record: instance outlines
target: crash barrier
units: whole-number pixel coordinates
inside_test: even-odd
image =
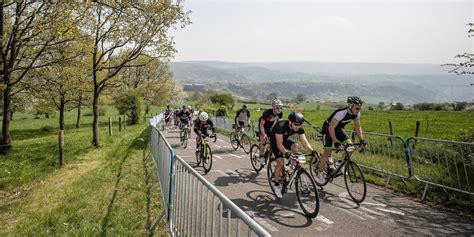
[[[161,114],[149,120],[151,129],[150,136],[150,152],[149,156],[154,162],[161,192],[161,197],[165,205],[164,209],[153,226],[154,227],[166,217],[168,224],[169,230],[172,236],[243,236],[270,236],[270,234],[258,224],[214,186],[205,179],[191,167],[180,157],[175,155],[172,147],[158,129],[161,125],[163,116]]]

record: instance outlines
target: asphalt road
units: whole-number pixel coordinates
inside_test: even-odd
[[[265,168],[258,173],[253,170],[249,157],[242,149],[234,151],[230,144],[228,136],[219,135],[216,143],[210,143],[213,153],[213,163],[212,170],[205,175],[202,166],[194,168],[270,233],[274,236],[379,236],[461,235],[466,236],[474,235],[474,219],[473,214],[463,214],[456,211],[429,205],[417,201],[412,198],[386,190],[382,187],[368,184],[367,197],[360,205],[354,203],[350,198],[347,193],[342,176],[337,178],[322,189],[318,188],[320,200],[320,210],[318,216],[313,219],[307,219],[298,204],[294,190],[290,190],[282,199],[277,199],[273,194],[268,184],[266,170]],[[163,133],[167,140],[175,148],[175,153],[181,157],[194,167],[195,163],[195,135],[193,134],[186,150],[179,146],[179,132],[175,129],[170,129]]]

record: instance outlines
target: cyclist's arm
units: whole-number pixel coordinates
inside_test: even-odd
[[[310,151],[314,150],[313,149],[307,139],[304,133],[299,135],[300,139],[301,142],[304,148]]]
[[[335,133],[335,129],[336,127],[339,123],[339,121],[335,119],[333,119],[329,125],[328,129],[329,133],[330,136],[333,142],[334,145],[337,142],[341,143],[341,142],[337,140]]]
[[[194,124],[194,132],[198,135],[200,135],[201,132],[199,128],[199,120],[196,120]]]
[[[207,121],[210,126],[212,133],[215,134],[216,130],[216,129],[212,121],[213,120],[208,119],[208,121]]]
[[[360,120],[356,120],[354,121],[355,131],[360,141],[363,140],[364,140],[364,138],[362,128],[360,122]]]
[[[282,154],[286,154],[287,151],[283,144],[283,135],[281,134],[275,134],[276,141],[277,147],[282,153]],[[276,157],[279,158],[281,157]]]
[[[260,123],[259,128],[260,134],[265,135],[267,134],[265,134],[264,125],[265,121],[262,117],[260,120]]]
[[[235,125],[237,128],[239,126],[238,121],[239,110],[238,112],[237,110],[236,115],[234,119]]]

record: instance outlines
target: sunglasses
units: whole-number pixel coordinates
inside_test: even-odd
[[[353,108],[358,111],[362,109],[360,108]]]
[[[301,126],[303,124],[299,123],[291,123],[295,126]]]
[[[274,109],[282,109],[282,106],[273,106]]]

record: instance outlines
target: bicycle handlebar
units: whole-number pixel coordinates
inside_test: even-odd
[[[203,134],[199,135],[202,137],[200,138],[204,138],[203,139],[207,137],[212,138],[214,138],[213,141],[215,143],[217,139],[217,135],[215,134],[207,135]]]
[[[360,153],[366,150],[367,148],[364,147],[363,144],[359,143],[355,143],[353,144],[349,144],[345,146],[341,144],[342,145],[338,148],[333,148],[332,150],[336,151],[337,154],[339,151],[352,152],[354,150],[353,147],[358,146],[360,147],[359,151]],[[365,143],[364,145],[366,145]]]

